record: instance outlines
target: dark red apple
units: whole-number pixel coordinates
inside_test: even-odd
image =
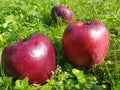
[[[99,20],[93,20],[89,22],[78,22],[80,21],[72,23],[66,28],[66,29],[64,33],[62,41],[63,45],[63,47],[64,51],[68,58],[71,63],[75,66],[80,66],[88,68],[92,67],[96,65],[101,64],[104,59],[108,49],[109,43],[109,33],[107,27]]]
[[[32,34],[31,34],[27,41],[27,39],[21,40],[14,44],[10,45],[9,45],[6,47],[4,49],[2,53],[2,63],[4,67],[5,71],[8,75],[13,76],[14,79],[22,79],[26,77],[28,77],[29,81],[30,84],[37,83],[42,83],[46,81],[50,76],[52,71],[56,69],[56,57],[54,47],[50,40],[44,35],[39,33],[34,33]]]
[[[57,18],[62,18],[65,22],[67,24],[71,23],[74,19],[74,15],[73,11],[69,8],[61,5],[57,5],[53,7],[51,11],[51,16],[53,21],[56,22],[57,22]]]

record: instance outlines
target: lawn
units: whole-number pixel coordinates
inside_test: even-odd
[[[35,32],[39,32],[45,35],[50,38],[54,45],[56,50],[57,55],[56,60],[57,58],[57,68],[53,73],[50,79],[45,83],[40,85],[38,84],[29,85],[28,82],[28,77],[24,78],[26,79],[13,81],[11,77],[6,75],[1,65],[0,66],[1,73],[0,74],[0,90],[120,90],[120,0],[0,0],[0,53],[1,55],[3,48],[9,44],[14,43],[18,41],[17,36],[24,38],[31,34]],[[98,19],[104,22],[108,29],[110,34],[110,40],[109,49],[103,63],[102,64],[92,68],[88,69],[80,67],[73,67],[67,60],[64,54],[62,47],[61,40],[66,26],[60,19],[59,21],[55,26],[51,20],[50,13],[52,7],[57,4],[59,4],[67,6],[72,9],[75,15],[75,21],[87,21],[95,19]]]

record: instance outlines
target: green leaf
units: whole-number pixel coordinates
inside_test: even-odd
[[[82,83],[86,83],[87,82],[85,77],[84,72],[77,69],[72,69],[73,74],[77,77],[78,82]]]
[[[52,86],[48,84],[44,85],[39,89],[42,90],[51,90],[52,88]]]
[[[6,21],[4,22],[8,23],[13,22],[15,21],[14,16],[15,15],[10,15],[6,17]]]
[[[4,82],[1,76],[0,78],[0,88],[4,83]]]
[[[3,27],[6,28],[7,27],[9,23],[14,22],[15,22],[15,18],[14,15],[9,15],[6,17],[5,24],[4,22]]]
[[[71,71],[73,67],[70,63],[65,63],[64,66],[67,71]]]
[[[28,82],[28,78],[27,77],[22,80],[16,80],[14,88],[14,90],[34,90],[34,88],[29,85]]]
[[[102,87],[97,85],[93,85],[92,89],[90,90],[103,90],[103,88]]]
[[[12,78],[11,77],[3,76],[2,76],[0,80],[1,81],[0,84],[0,90],[7,90],[11,88],[12,88]]]

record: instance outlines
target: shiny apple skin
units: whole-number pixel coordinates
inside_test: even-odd
[[[61,18],[60,17],[65,21],[65,24],[70,24],[74,19],[74,15],[73,11],[69,8],[65,7],[67,6],[59,5],[57,5],[53,7],[51,11],[51,15],[52,19],[55,23],[57,22],[57,18]]]
[[[13,76],[14,79],[22,79],[26,77],[28,77],[30,85],[31,84],[36,83],[43,83],[50,77],[52,70],[53,72],[56,68],[56,57],[54,47],[52,43],[45,35],[38,33],[33,33],[29,38],[28,40],[18,41],[17,43],[10,45],[6,46],[2,53],[2,63],[4,67],[5,71],[8,75]]]
[[[101,64],[105,57],[109,46],[109,33],[107,28],[104,24],[104,23],[99,20],[93,20],[89,22],[81,22],[79,21],[71,23],[65,30],[62,41],[64,51],[67,56],[69,61],[75,66],[79,66],[87,68],[90,68],[99,64]]]

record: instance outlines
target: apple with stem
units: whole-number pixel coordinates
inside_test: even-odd
[[[14,44],[9,45],[5,47],[2,53],[2,63],[4,67],[5,72],[9,75],[13,77],[15,79],[22,79],[26,77],[28,77],[29,81],[30,84],[34,84],[43,83],[49,78],[50,78],[51,73],[56,69],[56,57],[54,47],[52,43],[45,35],[38,33],[32,33],[28,38],[24,39],[23,40],[19,38],[20,40]]]
[[[96,65],[101,64],[105,57],[109,46],[109,33],[107,28],[102,21],[98,20],[90,20],[92,21],[82,22],[79,21],[71,23],[65,30],[64,33],[62,41],[64,51],[67,56],[69,61],[75,66],[80,66],[88,68],[90,68]]]
[[[62,18],[64,20],[65,24],[70,24],[74,19],[74,15],[73,11],[69,8],[65,6],[61,5],[57,5],[53,7],[51,11],[51,15],[52,19],[55,23],[57,22],[58,18]]]

